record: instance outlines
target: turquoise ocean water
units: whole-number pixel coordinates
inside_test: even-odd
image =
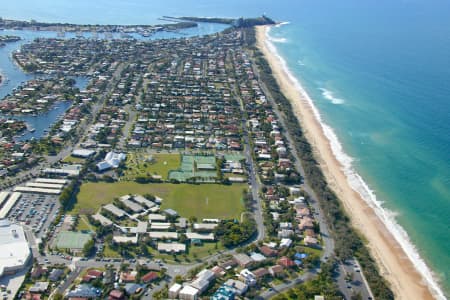
[[[425,275],[429,269],[420,264],[421,258],[433,272],[445,295],[450,295],[450,2],[446,0],[373,0],[271,1],[267,0],[189,1],[174,0],[158,1],[83,0],[73,1],[66,0],[50,1],[17,0],[2,3],[1,16],[10,18],[85,23],[155,24],[162,15],[228,16],[232,17],[261,15],[265,13],[278,20],[290,23],[270,30],[272,41],[294,75],[298,78],[320,112],[324,121],[332,128],[352,162],[347,166],[349,173],[355,172],[363,178],[363,182],[353,173],[353,184],[366,194],[366,200],[381,204],[388,210],[380,211],[411,255],[421,254],[413,259]],[[401,225],[405,232],[395,225],[394,221]]]

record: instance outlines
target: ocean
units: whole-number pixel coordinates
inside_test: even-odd
[[[270,32],[272,42],[292,73],[300,82],[312,99],[324,122],[331,127],[330,134],[337,138],[342,150],[338,157],[343,163],[352,183],[378,211],[412,257],[417,266],[430,282],[439,282],[442,294],[450,295],[450,2],[446,0],[341,0],[304,1],[234,0],[223,1],[201,0],[130,1],[112,0],[86,1],[16,0],[2,3],[1,17],[8,18],[84,23],[155,24],[162,15],[179,16],[211,16],[232,17],[266,15],[288,24],[273,28]]]

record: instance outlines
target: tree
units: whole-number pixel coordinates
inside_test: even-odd
[[[88,257],[92,255],[95,249],[95,243],[93,239],[91,239],[84,245],[83,249],[83,253],[85,257]]]
[[[256,224],[253,218],[246,217],[241,223],[235,220],[222,220],[216,228],[215,233],[222,242],[225,247],[234,247],[246,241],[253,236],[256,231]]]
[[[174,279],[175,282],[179,284],[182,284],[183,282],[183,277],[180,275],[176,275]]]
[[[53,300],[63,300],[63,296],[62,294],[57,292],[57,294],[56,292],[53,296]]]

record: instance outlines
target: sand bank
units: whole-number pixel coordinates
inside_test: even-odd
[[[354,190],[350,184],[349,179],[341,162],[337,160],[332,148],[330,140],[326,133],[327,128],[321,123],[316,109],[307,95],[292,78],[283,66],[283,62],[273,50],[267,38],[268,26],[259,26],[257,30],[257,46],[263,52],[271,67],[274,75],[282,91],[291,102],[294,112],[299,119],[306,136],[314,149],[315,154],[330,185],[341,200],[347,212],[351,217],[353,226],[365,236],[369,244],[370,251],[378,263],[382,275],[389,281],[397,299],[434,299],[425,281],[403,249],[372,208],[367,204],[359,193]]]

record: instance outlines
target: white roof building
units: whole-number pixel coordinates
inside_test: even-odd
[[[282,238],[280,242],[280,248],[285,248],[283,247],[287,248],[291,246],[292,244],[292,240],[288,238]]]
[[[250,256],[253,261],[258,262],[264,261],[266,258],[265,256],[259,253],[253,252]]]
[[[195,223],[193,227],[194,227],[194,230],[199,231],[212,231],[219,225],[216,223]]]
[[[0,220],[0,277],[6,274],[14,273],[25,266],[31,256],[31,252],[22,227],[16,224],[12,224],[7,220]]]
[[[166,216],[161,214],[156,214],[150,213],[148,216],[148,218],[150,222],[159,221],[164,221],[166,220]]]
[[[21,193],[19,192],[13,192],[10,197],[6,200],[3,200],[4,204],[0,210],[0,219],[4,219],[12,208],[21,197]]]
[[[179,293],[179,299],[188,300],[195,300],[197,299],[199,294],[199,290],[189,285],[187,285],[183,287]]]
[[[244,294],[248,289],[248,285],[241,281],[233,279],[229,279],[223,284],[233,289],[236,293],[236,294],[240,296]]]
[[[80,172],[82,165],[78,164],[73,164],[75,165],[65,165],[60,168],[48,168],[44,169],[44,173],[60,176],[70,176],[68,177],[74,176],[78,176]]]
[[[47,183],[33,182],[27,182],[25,185],[28,187],[42,188],[45,189],[57,189],[59,190],[63,188],[65,186],[62,184]]]
[[[240,278],[244,280],[247,285],[252,286],[256,284],[256,278],[254,274],[250,271],[247,269],[242,269],[240,273]]]
[[[175,283],[169,289],[168,293],[169,299],[173,299],[178,298],[179,293],[182,288],[182,285]]]
[[[149,232],[149,234],[150,238],[155,239],[178,239],[178,233],[176,232],[165,232],[151,231],[153,232]]]
[[[120,162],[126,159],[126,154],[122,153],[118,153],[111,151],[106,154],[105,159],[101,162],[97,164],[97,169],[98,167],[99,171],[104,171],[111,168],[116,168],[119,166]]]
[[[14,189],[15,192],[34,193],[43,194],[47,194],[58,195],[62,192],[61,191],[60,189],[54,189],[42,188],[23,186],[16,186]]]
[[[138,235],[130,237],[124,236],[113,236],[113,241],[117,243],[128,243],[136,244],[138,240]]]
[[[5,191],[1,191],[3,192],[0,192],[0,208],[6,200],[9,195],[9,192]]]
[[[158,243],[157,248],[159,252],[177,253],[186,251],[186,246],[185,244],[177,243]]]
[[[122,198],[120,199],[122,203],[134,212],[140,212],[144,210],[144,208],[140,205],[137,203],[127,199]]]
[[[76,157],[87,158],[95,154],[95,152],[94,150],[84,149],[74,149],[72,152],[72,156]]]
[[[101,223],[102,226],[106,226],[111,225],[114,223],[111,220],[98,213],[94,215],[92,215],[92,217],[93,219]]]
[[[153,202],[140,195],[133,195],[133,197],[134,201],[141,204],[141,205],[145,205],[146,207],[151,208],[155,206],[156,204]]]
[[[153,230],[169,230],[171,226],[171,223],[158,223],[152,222],[150,226],[150,229]]]
[[[126,215],[126,212],[123,210],[119,208],[113,204],[108,204],[104,206],[103,205],[103,210],[104,209],[110,212],[119,218],[120,218]]]
[[[195,279],[190,285],[195,288],[199,290],[199,294],[202,294],[208,287],[215,277],[215,273],[210,270],[206,269],[204,269],[197,274]]]
[[[203,240],[214,241],[215,239],[214,234],[212,233],[201,233],[191,232],[187,232],[186,235],[187,238],[191,240],[194,239]]]
[[[65,185],[68,181],[65,179],[61,179],[45,178],[38,178],[35,181],[35,182],[44,183],[61,184]]]

